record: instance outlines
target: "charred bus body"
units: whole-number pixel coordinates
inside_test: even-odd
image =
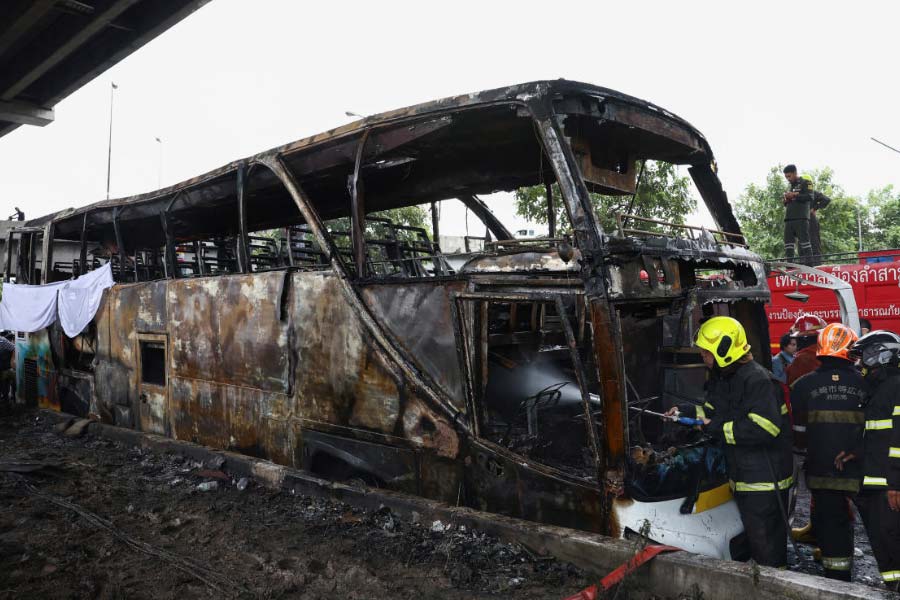
[[[117,284],[108,290],[95,319],[81,335],[70,340],[57,325],[18,338],[19,399],[138,429],[263,457],[334,479],[360,479],[370,484],[546,523],[623,535],[649,525],[649,537],[715,556],[737,557],[742,528],[721,466],[699,434],[654,420],[635,409],[663,410],[675,403],[701,400],[705,371],[691,344],[696,326],[706,315],[729,314],[742,320],[760,361],[769,361],[764,305],[769,299],[763,262],[747,249],[718,178],[712,153],[703,136],[683,120],[647,102],[599,87],[561,80],[531,83],[436,101],[368,118],[240,161],[165,190],[64,211],[25,223],[6,236],[7,281],[50,284],[110,262]],[[621,217],[617,231],[603,231],[590,201],[590,192],[628,196],[635,192],[641,160],[685,165],[721,232]],[[424,231],[373,217],[380,210],[439,202],[461,202],[486,225],[488,243],[462,263],[448,259]],[[517,241],[478,196],[545,185],[548,215],[564,205],[568,235],[550,218],[550,237]]]

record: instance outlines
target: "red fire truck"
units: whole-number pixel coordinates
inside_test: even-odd
[[[893,249],[824,256],[825,262],[831,263],[815,268],[847,283],[853,288],[859,319],[869,319],[873,329],[885,329],[900,333],[900,249]],[[779,337],[789,330],[793,322],[800,314],[809,313],[817,315],[829,322],[841,322],[841,315],[837,297],[833,290],[797,281],[796,277],[773,271],[768,280],[772,296],[771,301],[766,307],[769,324],[770,340],[773,354],[779,352]],[[804,271],[798,276],[806,281],[813,279],[814,283],[825,283],[826,276]]]

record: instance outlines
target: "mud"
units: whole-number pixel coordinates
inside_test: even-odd
[[[89,435],[74,439],[56,433],[48,417],[33,413],[0,416],[0,460],[50,464],[27,473],[0,472],[0,598],[174,598],[197,597],[282,598],[499,598],[562,598],[591,584],[576,567],[533,555],[521,546],[502,543],[486,535],[442,524],[401,522],[386,510],[366,513],[342,504],[278,493],[250,484],[241,492],[235,480],[214,465],[202,465],[177,456],[158,456]],[[197,487],[204,482],[218,482],[215,490],[203,492]],[[88,517],[61,506],[55,501],[81,508]]]

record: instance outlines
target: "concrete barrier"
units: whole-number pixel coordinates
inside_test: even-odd
[[[158,453],[175,453],[204,463],[219,457],[224,459],[224,469],[238,477],[249,477],[261,485],[299,495],[334,499],[365,510],[386,507],[402,518],[427,524],[436,520],[477,529],[509,542],[520,543],[534,552],[572,563],[599,578],[631,558],[637,549],[635,543],[577,530],[541,524],[441,503],[392,491],[354,486],[320,479],[305,472],[241,454],[213,449],[188,442],[93,422],[89,431],[104,438]],[[835,581],[816,576],[737,562],[720,560],[685,552],[661,554],[629,577],[628,584],[643,592],[662,597],[683,596],[708,599],[765,600],[900,599],[900,595],[865,585]],[[48,411],[43,412],[55,419],[72,419],[69,415]],[[560,598],[579,590],[560,590]]]

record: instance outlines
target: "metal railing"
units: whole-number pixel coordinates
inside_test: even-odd
[[[682,233],[687,233],[688,239],[697,240],[697,235],[705,231],[712,235],[717,243],[743,247],[747,247],[746,240],[743,235],[719,230],[710,229],[699,226],[680,224],[629,214],[615,213],[618,232],[621,237],[632,236],[664,236],[664,233],[642,229],[626,228],[625,224],[627,220],[660,225]]]

